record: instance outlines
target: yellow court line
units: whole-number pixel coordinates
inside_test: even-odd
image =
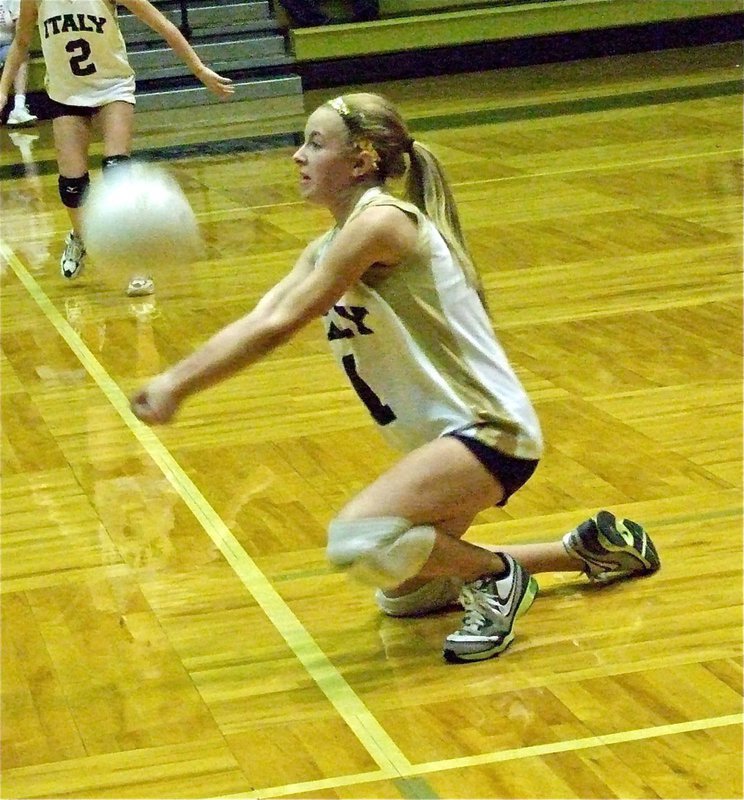
[[[568,740],[524,747],[473,756],[428,763],[413,767],[417,774],[456,769],[565,752],[573,752],[579,750],[667,736],[739,724],[744,723],[744,714],[733,714],[720,717],[689,721],[609,734],[600,734],[579,739]]]
[[[87,347],[6,243],[0,239],[0,253],[47,318],[66,342],[114,408],[189,508],[271,622],[281,634],[290,648],[377,764],[388,774],[397,776],[410,769],[409,761],[327,657],[270,582],[244,550],[220,517],[152,430],[138,420],[131,411],[127,397]]]
[[[378,765],[381,770],[268,788],[234,796],[242,798],[261,798],[280,797],[302,792],[317,791],[381,780],[393,780],[438,772],[610,745],[738,724],[744,721],[744,715],[738,714],[512,749],[466,757],[416,764],[411,764],[329,660],[265,576],[246,553],[221,519],[152,430],[143,424],[131,413],[127,398],[8,246],[0,239],[0,253],[47,318],[66,342],[126,424],[195,516],[240,579],[308,672]]]
[[[414,777],[427,774],[494,764],[504,762],[625,743],[741,724],[744,722],[744,713],[723,716],[589,737],[530,746],[472,756],[411,765],[404,773],[403,777]],[[262,789],[243,794],[220,796],[220,800],[270,798],[281,797],[308,792],[332,789],[390,779],[391,775],[382,773],[364,773],[329,779],[325,779]]]

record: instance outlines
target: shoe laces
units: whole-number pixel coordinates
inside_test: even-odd
[[[70,260],[77,261],[84,255],[85,251],[82,239],[73,234],[71,234],[66,244],[64,255],[66,260]]]
[[[488,624],[494,621],[486,617],[482,610],[488,603],[487,599],[483,592],[478,590],[487,583],[487,580],[479,580],[468,586],[463,586],[460,595],[460,601],[466,611],[462,625],[461,630],[469,633],[478,634]],[[494,613],[499,614],[494,608]]]

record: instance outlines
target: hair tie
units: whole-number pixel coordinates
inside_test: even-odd
[[[351,112],[348,106],[342,96],[339,96],[327,102],[342,118],[346,119],[351,116]]]

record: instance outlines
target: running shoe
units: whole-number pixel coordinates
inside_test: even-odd
[[[421,616],[450,608],[457,604],[462,584],[461,579],[450,577],[434,578],[415,590],[399,597],[390,597],[381,589],[376,589],[375,598],[377,606],[388,616],[398,617]]]
[[[610,511],[602,510],[594,517],[582,523],[564,536],[563,543],[567,552],[584,562],[584,572],[591,580],[603,582],[633,576],[653,573],[660,568],[660,560],[656,549],[646,530],[638,523],[628,519],[618,519]]]
[[[468,662],[484,660],[498,655],[506,650],[514,639],[513,629],[516,620],[530,608],[538,591],[537,581],[509,555],[500,553],[508,570],[501,576],[487,575],[464,584],[460,594],[460,601],[466,612],[460,629],[449,635],[445,640],[444,657],[448,662]]]
[[[61,257],[60,264],[60,268],[62,276],[68,279],[75,279],[80,275],[83,269],[86,252],[82,239],[71,230],[67,236],[65,242],[65,248]]]

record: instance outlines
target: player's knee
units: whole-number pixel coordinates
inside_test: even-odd
[[[109,170],[117,166],[124,165],[131,161],[131,156],[127,154],[119,154],[102,157],[101,167],[104,174]]]
[[[58,179],[58,184],[59,194],[63,204],[69,208],[77,208],[81,206],[90,182],[89,173],[87,172],[82,176],[72,178],[60,175]]]
[[[395,586],[419,573],[431,554],[435,540],[435,529],[429,525],[413,526],[408,520],[398,517],[381,517],[351,520],[336,519],[329,525],[327,554],[329,560],[334,566],[348,570],[352,576],[367,583],[385,588]]]

